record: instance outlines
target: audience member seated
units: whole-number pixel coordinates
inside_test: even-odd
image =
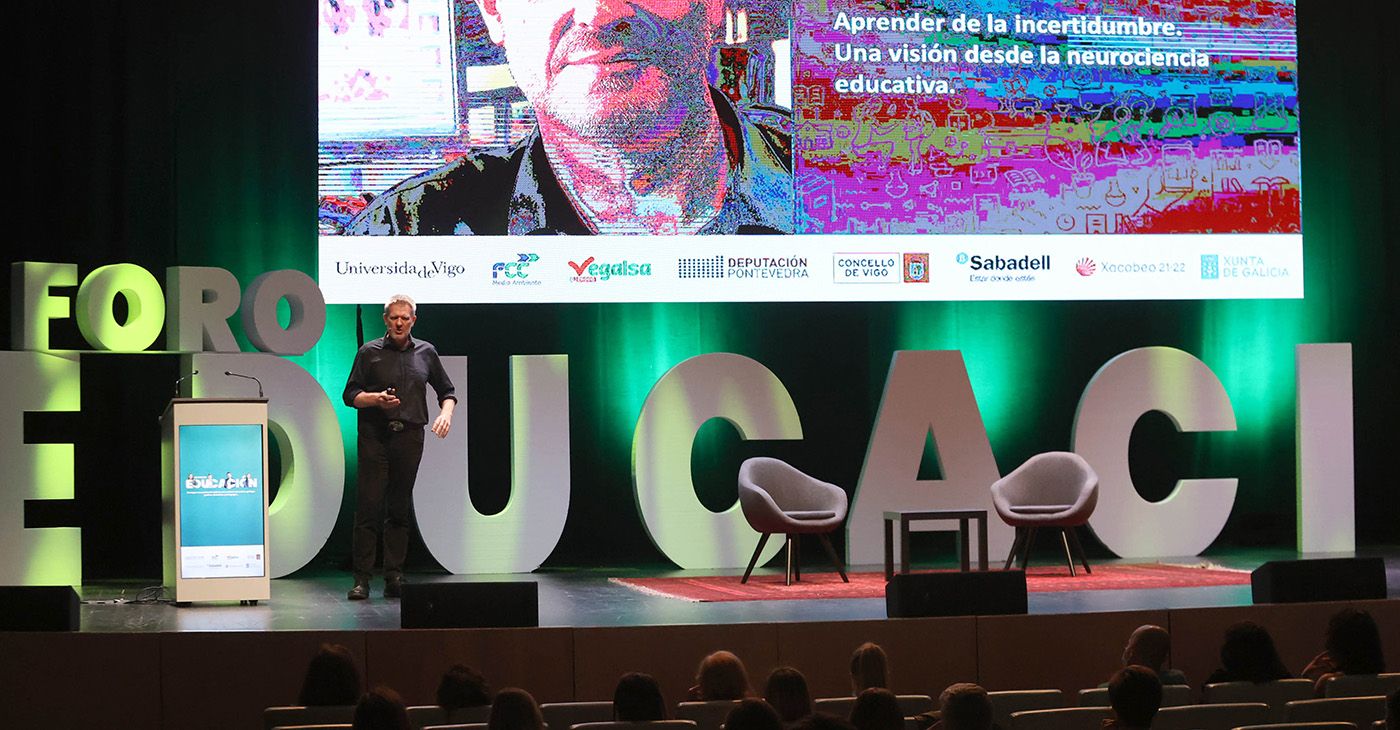
[[[1146,667],[1155,672],[1162,685],[1183,685],[1187,684],[1184,674],[1178,670],[1165,668],[1170,652],[1170,635],[1164,628],[1154,625],[1144,625],[1137,628],[1131,635],[1124,649],[1122,657],[1123,668],[1134,665]],[[1107,687],[1105,682],[1101,687]]]
[[[317,654],[308,665],[298,701],[301,706],[353,706],[360,700],[362,689],[360,675],[351,652],[344,645],[327,643],[322,644]]]
[[[398,693],[386,686],[377,686],[359,700],[354,713],[353,724],[354,730],[410,730],[410,725],[405,704]]]
[[[701,662],[697,670],[695,686],[691,687],[688,694],[692,701],[740,700],[752,695],[745,667],[740,659],[729,651],[717,651],[705,657]]]
[[[903,730],[904,718],[895,695],[887,689],[875,687],[863,690],[858,694],[850,715],[850,722],[859,730]]]
[[[1108,691],[1113,717],[1105,726],[1105,730],[1148,730],[1162,703],[1162,684],[1157,673],[1150,668],[1138,665],[1132,665],[1118,671],[1108,682]]]
[[[436,704],[445,710],[450,711],[465,708],[485,706],[491,704],[492,699],[489,685],[480,673],[463,664],[454,664],[442,677],[436,692]]]
[[[853,690],[853,694],[858,695],[869,688],[888,688],[888,662],[886,654],[880,646],[874,643],[867,642],[859,646],[852,655],[850,669]]]
[[[1348,607],[1333,615],[1327,626],[1324,651],[1317,655],[1302,672],[1302,676],[1314,681],[1317,696],[1323,696],[1326,683],[1338,675],[1368,674],[1378,674],[1386,671],[1379,630],[1372,616],[1364,610]]]
[[[993,723],[993,714],[991,702],[986,690],[977,684],[967,683],[957,683],[950,686],[943,691],[939,698],[941,730],[991,730]]]
[[[750,698],[738,702],[727,716],[724,725],[725,730],[783,730],[782,722],[776,710],[765,701],[758,699]]]
[[[791,667],[780,667],[773,670],[767,678],[764,699],[774,708],[782,722],[786,725],[794,723],[810,715],[814,709],[805,677],[800,671]]]
[[[1245,681],[1260,683],[1292,678],[1292,674],[1287,669],[1278,654],[1271,636],[1265,628],[1251,621],[1242,621],[1231,626],[1226,630],[1220,650],[1221,666],[1207,678],[1206,684]]]
[[[647,674],[634,672],[623,675],[616,686],[613,701],[613,715],[615,720],[627,722],[643,722],[664,720],[668,719],[666,705],[658,683],[653,677]]]
[[[544,724],[541,712],[534,698],[526,690],[515,688],[501,689],[494,699],[487,724],[487,730],[543,730]]]

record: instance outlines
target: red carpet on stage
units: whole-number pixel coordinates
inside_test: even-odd
[[[801,581],[785,587],[782,574],[752,576],[748,584],[741,584],[739,576],[678,577],[656,578],[610,578],[611,581],[645,593],[694,602],[815,599],[878,598],[885,596],[884,574],[878,572],[849,574],[850,583],[843,583],[835,572],[806,573]],[[1027,573],[1028,592],[1050,592],[1250,585],[1250,572],[1208,567],[1160,564],[1120,565],[1111,564],[1093,567],[1093,573],[1070,576],[1065,566],[1030,567]]]

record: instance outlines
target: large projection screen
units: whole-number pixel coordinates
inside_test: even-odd
[[[321,0],[319,8],[319,281],[329,303],[372,303],[402,290],[439,303],[1192,299],[1303,297],[1295,6],[1291,0],[1221,0],[1212,3],[992,0]]]

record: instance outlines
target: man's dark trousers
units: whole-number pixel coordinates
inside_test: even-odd
[[[412,522],[412,492],[422,455],[424,440],[424,427],[409,425],[399,431],[391,430],[389,421],[362,419],[358,425],[358,493],[353,535],[353,570],[356,583],[368,584],[381,531],[383,538],[383,567],[386,580],[393,581],[401,578]]]

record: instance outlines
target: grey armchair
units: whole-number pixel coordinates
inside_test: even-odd
[[[746,583],[770,535],[780,533],[786,536],[787,566],[785,584],[790,586],[794,578],[800,581],[800,534],[816,534],[844,582],[849,582],[844,567],[829,539],[829,533],[839,528],[846,516],[848,503],[845,491],[838,486],[815,479],[780,460],[766,457],[754,457],[743,462],[738,473],[738,491],[742,510],[750,526],[762,535],[741,581]]]
[[[1019,555],[1022,570],[1028,565],[1030,551],[1037,529],[1044,527],[1059,530],[1071,576],[1075,575],[1075,553],[1088,574],[1092,572],[1073,528],[1087,524],[1096,506],[1099,480],[1096,473],[1082,457],[1072,452],[1047,452],[1034,456],[991,486],[995,510],[1005,523],[1016,528],[1016,537],[1003,569],[1008,569]]]

